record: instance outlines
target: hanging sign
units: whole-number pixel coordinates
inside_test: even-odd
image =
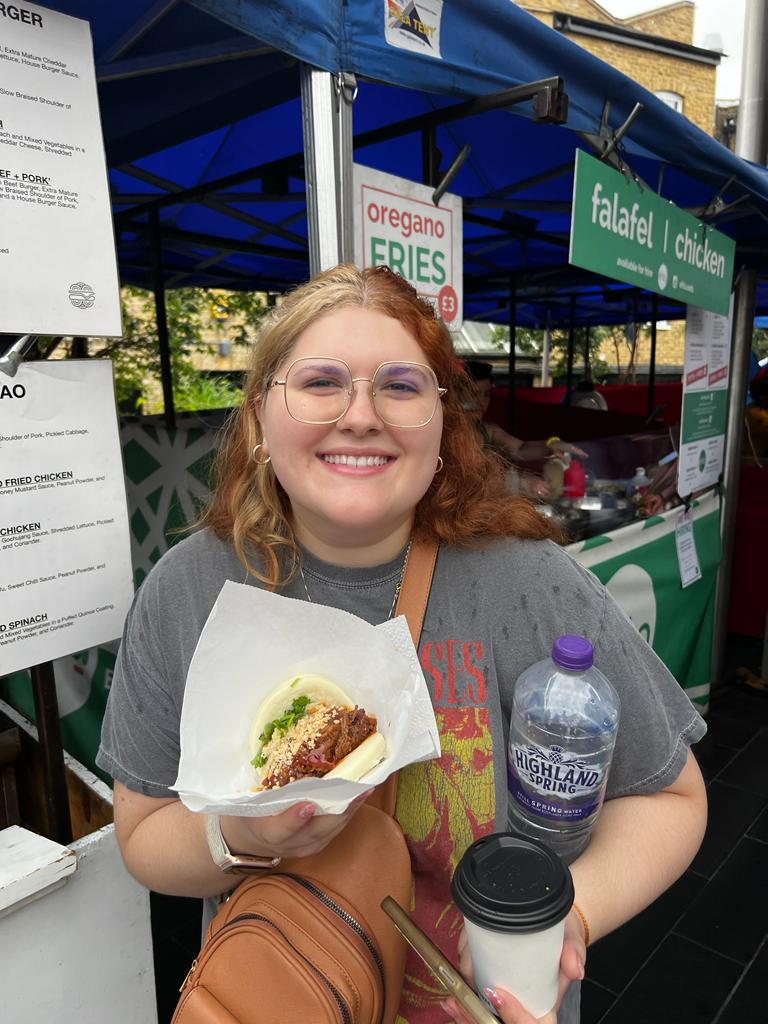
[[[697,307],[688,307],[686,322],[685,357],[680,436],[680,454],[678,464],[678,494],[685,496],[716,483],[722,470],[725,444],[725,428],[727,419],[730,339],[730,316],[722,316]]]
[[[421,296],[433,302],[449,330],[455,332],[461,329],[463,314],[462,202],[459,196],[445,193],[436,207],[432,201],[432,188],[360,165],[354,164],[355,221],[355,262],[361,268],[386,265],[406,278]]]
[[[644,289],[724,315],[728,313],[734,266],[735,241],[700,221],[579,149],[576,154],[569,259],[571,263]]]
[[[133,594],[132,572],[126,497],[110,360],[63,360],[23,364],[13,379],[0,374],[0,675],[88,648],[119,637]]]
[[[120,336],[122,332],[112,219],[99,112],[89,23],[31,4],[13,6],[0,4],[0,20],[2,24],[0,106],[0,276],[2,283],[0,333]]]

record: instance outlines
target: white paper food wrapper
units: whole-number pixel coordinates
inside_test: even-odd
[[[201,634],[189,668],[181,718],[181,754],[177,779],[173,787],[190,811],[249,816],[274,815],[301,801],[313,801],[321,813],[342,813],[353,799],[407,764],[440,756],[440,743],[431,701],[404,616],[375,627],[344,611],[279,596],[253,587],[226,581]],[[387,740],[387,757],[360,781],[307,778],[276,790],[253,793],[256,776],[251,764],[250,732],[260,704],[278,685],[304,672],[323,675],[341,687],[357,704],[377,717],[378,728]]]

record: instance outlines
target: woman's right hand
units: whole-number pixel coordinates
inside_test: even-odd
[[[302,802],[277,815],[258,817],[222,816],[220,820],[224,838],[232,853],[271,857],[305,857],[317,853],[330,843],[345,827],[361,804],[369,795],[369,791],[358,797],[343,814],[321,814],[312,802]]]

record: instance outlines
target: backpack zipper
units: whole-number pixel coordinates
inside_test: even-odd
[[[382,986],[382,992],[386,992],[386,987],[384,970],[380,955],[372,938],[357,920],[335,901],[323,890],[305,878],[291,873],[284,873],[284,877],[289,877],[307,889],[327,907],[338,916],[359,936],[366,946],[377,968]]]
[[[305,956],[291,941],[279,926],[265,916],[253,913],[244,913],[235,917],[216,933],[220,936],[222,932],[238,923],[248,920],[258,920],[274,928],[282,937],[291,948],[310,968],[315,974],[319,976],[329,989],[337,1005],[342,1017],[342,1024],[352,1024],[352,1013],[344,998],[328,977]]]

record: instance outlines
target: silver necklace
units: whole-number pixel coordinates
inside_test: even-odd
[[[404,578],[412,541],[409,540],[399,578],[398,579],[390,608],[387,616],[387,620],[391,619],[395,609]],[[314,603],[309,592],[305,576],[302,565],[298,565],[306,597],[309,603]]]

